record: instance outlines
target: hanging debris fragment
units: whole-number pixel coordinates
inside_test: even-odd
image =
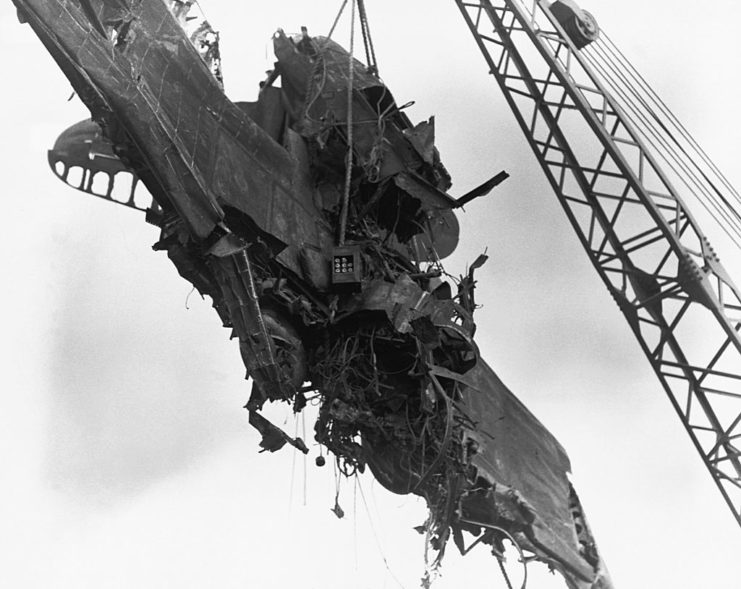
[[[286,401],[299,413],[307,403],[305,394],[312,390],[321,401],[313,439],[333,453],[344,476],[369,468],[390,491],[424,496],[431,513],[426,529],[439,561],[451,536],[463,552],[463,531],[498,549],[504,530],[523,549],[562,572],[571,588],[610,587],[568,476],[570,465],[562,447],[505,386],[480,356],[474,340],[475,272],[487,259],[482,255],[457,284],[448,282],[440,261],[456,249],[460,230],[453,209],[487,192],[506,177],[502,172],[458,201],[446,192],[452,184],[434,142],[434,119],[413,124],[378,77],[335,42],[304,32],[293,38],[278,30],[273,39],[277,61],[254,103],[231,103],[211,69],[217,56],[210,26],[201,25],[186,34],[191,2],[129,2],[102,0],[95,8],[67,0],[13,0],[61,66],[93,115],[83,130],[104,143],[111,173],[124,169],[144,183],[155,200],[150,217],[162,230],[154,249],[165,251],[181,275],[212,300],[221,321],[238,341],[253,388],[247,406],[250,422],[260,433],[262,450],[276,451],[288,444],[308,453],[307,442],[284,433],[259,413],[267,401]],[[99,25],[118,15],[126,4],[126,51],[110,51],[121,40],[101,33]]]
[[[223,80],[219,42],[219,33],[214,30],[202,11],[198,2],[191,0],[166,0],[173,15],[214,77],[218,80],[219,84],[223,86]]]

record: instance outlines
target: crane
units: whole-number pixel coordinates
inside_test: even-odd
[[[523,4],[517,0],[456,2],[482,53],[592,263],[618,305],[737,522],[741,525],[741,452],[737,441],[741,435],[741,293],[724,267],[679,192],[620,102],[608,91],[599,75],[599,53],[590,53],[590,43],[597,45],[595,52],[606,50],[593,17],[564,2]],[[700,316],[712,334],[710,351],[696,349],[683,326]],[[577,113],[577,125],[568,126],[563,122],[573,113]],[[587,138],[595,140],[585,149]],[[734,401],[729,412],[727,400]]]

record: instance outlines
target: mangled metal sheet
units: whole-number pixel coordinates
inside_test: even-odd
[[[321,401],[313,440],[334,454],[337,467],[347,476],[368,467],[390,491],[424,496],[432,513],[425,529],[440,559],[450,538],[463,550],[463,531],[497,547],[505,532],[527,551],[562,572],[571,588],[611,587],[568,478],[569,460],[558,442],[504,385],[481,358],[474,340],[474,272],[487,258],[482,255],[459,281],[451,281],[439,261],[455,249],[460,231],[453,209],[489,191],[507,175],[502,172],[458,201],[448,194],[451,183],[434,142],[433,121],[412,124],[377,75],[335,43],[307,33],[291,37],[280,31],[274,37],[277,64],[263,84],[257,102],[236,104],[225,97],[217,69],[218,37],[209,24],[186,31],[188,2],[151,0],[14,0],[19,12],[39,36],[91,111],[92,121],[73,128],[55,148],[52,164],[86,157],[74,137],[93,138],[109,158],[87,166],[91,172],[133,173],[155,198],[147,218],[162,230],[154,249],[166,252],[180,274],[211,299],[220,320],[237,340],[253,388],[247,405],[250,423],[261,433],[263,450],[275,451],[288,445],[307,453],[305,441],[290,437],[260,415],[265,402],[281,401],[302,412],[309,393]]]

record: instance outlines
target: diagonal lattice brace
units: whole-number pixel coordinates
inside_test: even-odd
[[[518,0],[455,1],[592,263],[625,316],[686,429],[739,524],[741,520],[741,452],[734,442],[741,436],[741,294],[722,267],[708,241],[671,181],[615,99],[608,93],[590,64],[590,45],[578,51],[542,0],[525,3]],[[698,325],[703,328],[703,346],[693,336]]]

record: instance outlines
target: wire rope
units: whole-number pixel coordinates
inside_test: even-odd
[[[599,62],[593,55],[588,60],[591,66],[600,73],[615,94],[622,99],[620,106],[628,119],[650,145],[666,162],[679,179],[692,191],[692,184],[697,191],[703,193],[712,203],[719,215],[724,216],[730,225],[734,227],[737,235],[741,240],[741,227],[739,218],[734,220],[732,207],[728,207],[731,212],[725,212],[705,183],[701,181],[688,163],[684,160],[664,134],[654,126],[646,113],[640,109],[642,105],[645,109],[651,108],[636,94],[630,95],[623,89],[628,87],[624,84],[617,84],[609,80],[615,77],[622,78],[621,73],[614,68],[606,72],[611,66]],[[658,148],[651,137],[661,144],[662,149]],[[705,206],[704,201],[700,202]]]
[[[343,1],[332,25],[327,36],[327,40],[331,39],[333,33],[342,15],[347,4],[348,0],[343,0]]]
[[[597,44],[593,52],[582,52],[588,62],[597,72],[605,83],[620,100],[619,104],[623,113],[630,120],[656,153],[662,157],[677,176],[693,193],[700,192],[708,199],[697,198],[700,203],[739,248],[741,245],[741,217],[697,165],[693,165],[692,161],[683,149],[677,145],[686,158],[682,158],[667,136],[672,135],[643,97],[638,93],[622,71],[613,63]],[[651,117],[659,123],[660,129],[652,122]],[[694,166],[703,178],[699,179]]]
[[[354,50],[355,16],[356,0],[351,0],[350,42],[348,56],[347,107],[347,145],[346,166],[345,183],[341,207],[339,235],[339,245],[343,246],[345,242],[352,177],[353,153],[353,130],[352,109],[354,78],[354,60],[353,56]]]
[[[631,86],[635,94],[643,103],[647,111],[664,131],[668,140],[672,141],[681,152],[690,166],[695,169],[702,178],[699,184],[712,193],[711,197],[719,200],[732,218],[731,222],[741,229],[741,215],[738,209],[716,185],[709,175],[714,176],[725,188],[732,198],[741,204],[741,199],[732,185],[682,125],[645,81],[638,80],[637,73],[632,75],[633,79],[639,83],[643,92],[638,92]],[[611,53],[623,66],[627,65],[623,71],[623,77],[632,73],[630,69],[635,70],[626,59],[622,59],[606,44],[602,50]],[[649,97],[658,108],[662,115],[668,119],[667,123],[674,128],[675,133],[670,130],[654,109],[647,102],[643,96],[647,89]],[[707,170],[703,169],[698,162],[698,158],[707,166]],[[686,147],[678,140],[677,134],[687,143]],[[694,153],[695,157],[687,152],[687,147]],[[603,58],[610,59],[606,54]]]
[[[625,70],[621,70],[619,66],[614,64],[601,45],[597,43],[596,48],[597,52],[602,51],[601,56],[605,63],[621,80],[623,84],[619,86],[607,75],[605,81],[618,91],[623,87],[627,88],[644,109],[643,114],[637,107],[635,110],[653,130],[656,136],[660,136],[677,162],[685,162],[680,165],[688,168],[691,176],[696,180],[698,188],[704,192],[711,198],[721,201],[732,218],[731,223],[737,224],[741,233],[741,216],[706,173],[690,155],[677,139],[676,135],[670,130],[647,101],[642,93],[637,90],[626,77]],[[646,119],[653,119],[663,132],[663,135]],[[731,194],[735,193],[731,186]],[[702,178],[696,178],[698,173]],[[665,159],[664,152],[660,152]]]
[[[729,191],[733,194],[735,198],[741,202],[741,196],[693,137],[660,97],[653,89],[622,52],[607,35],[603,33],[602,35],[605,40],[605,46],[611,52],[623,63],[627,65],[627,70],[631,75],[648,94],[653,100],[659,108],[670,120],[686,141],[693,147],[704,162],[713,170]]]
[[[361,24],[361,28],[366,54],[366,60],[369,67],[369,71],[375,75],[379,75],[378,66],[371,34],[364,0],[357,0],[358,4],[359,16]]]

